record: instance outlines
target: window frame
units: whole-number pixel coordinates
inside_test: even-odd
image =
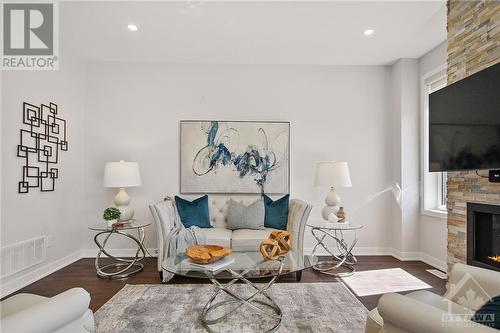
[[[432,84],[446,79],[447,64],[444,64],[424,74],[421,79],[421,164],[420,168],[421,172],[421,214],[442,219],[447,219],[446,198],[446,172],[436,173],[431,173],[428,171],[429,155],[429,129],[427,125],[429,117],[428,102],[428,95],[432,92],[430,88]],[[433,90],[436,91],[441,88]]]
[[[437,178],[437,183],[438,181],[437,188],[438,192],[437,197],[437,206],[436,206],[438,210],[447,211],[446,204],[447,196],[446,185],[447,177],[447,173],[445,172],[438,172],[437,174],[436,172]]]

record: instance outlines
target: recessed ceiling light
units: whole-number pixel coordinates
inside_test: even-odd
[[[373,34],[374,32],[374,30],[372,29],[368,29],[364,31],[364,35],[367,36],[369,36]]]
[[[133,31],[137,31],[138,29],[138,27],[137,26],[133,24],[130,24],[127,26],[129,30]]]

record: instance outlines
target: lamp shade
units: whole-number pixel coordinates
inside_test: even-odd
[[[321,162],[317,164],[315,182],[315,186],[322,186],[347,187],[352,187],[349,170],[347,162]]]
[[[103,183],[104,187],[115,187],[120,188],[129,187],[140,186],[142,185],[140,173],[138,163],[134,162],[129,162],[121,161],[119,162],[107,162],[105,165],[104,178]]]

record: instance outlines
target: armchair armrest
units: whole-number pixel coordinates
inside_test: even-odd
[[[299,256],[303,261],[303,253],[304,233],[307,220],[312,209],[312,206],[303,201],[296,199],[291,199],[289,205],[289,209],[287,226],[287,230],[291,236],[291,246],[292,250],[297,252]]]
[[[468,320],[457,323],[450,322],[448,326],[443,320],[443,316],[448,312],[433,306],[399,294],[392,293],[383,295],[380,299],[378,305],[378,310],[384,321],[383,333],[401,333],[405,332],[412,333],[418,333],[422,332],[431,333],[492,333],[496,331],[486,326],[475,323]]]
[[[158,254],[157,261],[158,271],[162,271],[161,265],[163,261],[164,253],[164,240],[169,234],[171,230],[175,227],[175,223],[176,213],[172,199],[168,198],[159,202],[153,205],[149,206],[152,215],[155,221],[157,229],[157,238]]]
[[[88,292],[81,288],[73,288],[37,304],[24,309],[2,318],[1,323],[2,332],[54,332],[70,323],[79,319],[89,311],[90,296]]]

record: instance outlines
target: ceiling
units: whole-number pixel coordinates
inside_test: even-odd
[[[324,65],[387,65],[400,58],[418,58],[446,39],[446,5],[444,1],[368,1],[318,2],[306,1],[284,2],[277,1],[231,2],[203,2],[199,1],[169,2],[94,1],[90,2],[60,2],[60,32],[62,41],[83,57],[91,60],[149,62],[239,64],[301,64]],[[126,26],[131,23],[136,24],[140,29],[135,32],[129,31]],[[376,32],[367,38],[363,32],[370,28]]]

